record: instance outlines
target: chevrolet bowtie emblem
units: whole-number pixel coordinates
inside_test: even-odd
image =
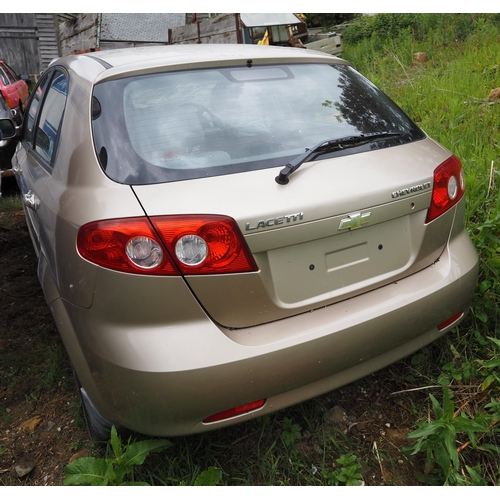
[[[364,224],[368,223],[370,216],[371,212],[367,212],[363,213],[357,212],[347,216],[347,218],[341,220],[339,226],[338,230],[349,229],[353,230],[360,228]]]

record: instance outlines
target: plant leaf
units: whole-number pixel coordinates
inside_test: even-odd
[[[172,446],[171,442],[165,439],[160,439],[156,440],[150,440],[140,441],[130,444],[127,448],[123,456],[124,458],[124,466],[128,469],[133,465],[142,465],[149,453],[159,452]]]
[[[454,405],[452,401],[451,395],[451,391],[448,388],[444,389],[443,398],[443,415],[445,418],[452,419],[454,414]]]
[[[119,437],[115,427],[116,426],[112,426],[111,431],[111,443],[114,454],[116,458],[116,459],[121,460],[120,459],[122,455],[122,446],[120,437]]]
[[[420,428],[414,431],[406,436],[408,438],[418,438],[422,437],[436,434],[436,433],[445,426],[444,422],[438,420],[433,422],[427,423],[421,423]]]
[[[103,486],[107,486],[109,475],[112,469],[112,465],[107,459],[99,459],[91,457],[81,457],[69,464],[64,469],[64,485],[80,485]]]
[[[221,481],[222,477],[222,471],[218,468],[212,466],[198,475],[195,481],[195,486],[215,486]]]
[[[455,471],[458,471],[459,464],[459,460],[458,453],[456,447],[456,435],[454,427],[450,423],[445,430],[444,435],[444,442],[448,453],[449,459],[452,461]]]
[[[435,397],[431,394],[429,394],[431,401],[431,402],[436,418],[437,419],[441,418],[443,414],[443,411],[440,406],[438,402]]]

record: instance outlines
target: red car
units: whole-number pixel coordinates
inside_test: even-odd
[[[0,91],[4,98],[8,106],[16,111],[16,120],[19,124],[22,119],[22,113],[24,110],[29,94],[28,84],[24,80],[28,78],[27,75],[17,75],[6,63],[3,59],[0,59]]]

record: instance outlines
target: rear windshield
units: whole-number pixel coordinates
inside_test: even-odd
[[[96,151],[103,169],[109,177],[118,182],[130,184],[148,184],[222,175],[281,166],[322,141],[366,134],[391,133],[390,138],[329,154],[329,156],[351,154],[372,149],[390,147],[421,139],[425,136],[398,106],[350,66],[321,64],[286,65],[221,68],[159,73],[108,81],[95,86],[92,107],[94,140]]]

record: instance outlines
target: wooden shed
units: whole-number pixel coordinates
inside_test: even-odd
[[[100,14],[91,13],[87,14],[81,14],[59,25],[59,36],[61,51],[61,55],[66,55],[71,53],[91,51],[156,44],[161,45],[169,43],[169,31],[173,28],[185,25],[187,21],[188,15],[183,13],[128,13],[122,14],[104,13]]]
[[[9,65],[19,74],[25,74],[38,75],[47,67],[51,60],[59,56],[56,26],[58,22],[57,14],[15,13],[0,13],[0,57],[6,60]]]

